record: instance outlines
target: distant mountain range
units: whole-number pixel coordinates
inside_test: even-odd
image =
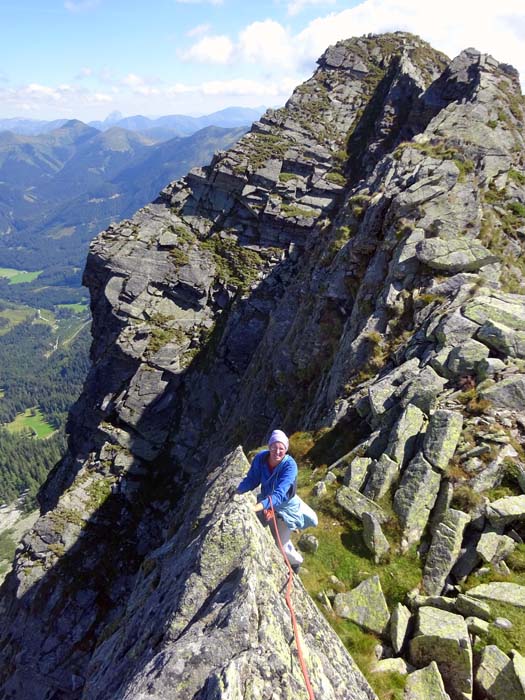
[[[164,186],[184,175],[194,166],[208,163],[216,150],[229,148],[249,127],[249,123],[233,128],[207,126],[189,135],[155,143],[141,133],[116,126],[101,130],[72,119],[46,133],[35,135],[24,135],[6,131],[0,133],[0,266],[35,270],[55,266],[83,267],[89,239],[112,221],[127,217],[155,197]]]
[[[247,125],[258,119],[264,112],[266,107],[253,108],[231,107],[203,116],[195,117],[184,115],[170,115],[153,118],[146,117],[140,115],[125,117],[119,112],[113,112],[103,121],[91,121],[87,125],[102,131],[117,127],[136,132],[145,136],[153,142],[158,142],[178,136],[188,136],[208,126],[217,126],[225,128],[232,128]],[[0,119],[0,132],[6,130],[23,135],[36,135],[48,133],[64,125],[69,120],[65,119],[47,121],[19,118]]]

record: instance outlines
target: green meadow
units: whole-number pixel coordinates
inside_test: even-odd
[[[35,309],[26,306],[9,304],[8,307],[0,311],[0,335],[3,335],[9,332],[13,328],[24,321],[28,320],[35,316]]]
[[[11,268],[0,268],[0,277],[4,277],[9,279],[9,284],[17,284],[30,282],[37,278],[42,272],[42,270],[33,272],[29,272],[15,269]]]
[[[87,303],[64,303],[56,305],[60,308],[68,309],[75,313],[82,314],[89,312],[89,307]]]
[[[23,413],[18,414],[12,422],[5,425],[6,429],[13,433],[29,433],[38,439],[46,438],[54,432],[54,428],[46,422],[42,414],[38,408],[29,408]]]

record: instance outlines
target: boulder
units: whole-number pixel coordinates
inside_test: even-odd
[[[360,490],[365,480],[369,468],[373,460],[368,457],[357,457],[353,459],[344,476],[343,483],[357,490]]]
[[[497,408],[503,408],[521,412],[525,410],[525,375],[521,374],[516,374],[511,377],[502,380],[492,385],[482,389],[479,392],[480,397],[489,401]]]
[[[479,541],[476,549],[481,558],[487,563],[491,563],[496,564],[505,559],[508,555],[514,551],[517,543],[510,537],[506,535],[500,535],[495,532],[487,532],[482,534]]]
[[[469,633],[472,635],[482,636],[488,634],[489,630],[489,622],[480,618],[474,616],[470,616],[465,619]]]
[[[435,412],[431,417],[425,436],[423,447],[423,453],[428,462],[435,468],[441,471],[445,470],[449,461],[454,454],[461,432],[463,424],[463,417],[459,412],[441,409]]]
[[[429,665],[408,675],[404,691],[403,700],[450,700],[450,697],[446,691],[443,682],[439,669],[435,661],[432,661]]]
[[[504,362],[498,358],[493,358],[489,357],[479,363],[477,368],[478,378],[481,380],[491,377],[503,371],[506,366]]]
[[[487,265],[499,261],[498,257],[496,256],[475,240],[457,237],[449,239],[435,238],[426,239],[416,246],[416,255],[420,261],[433,269],[453,273],[464,271],[475,271]]]
[[[390,636],[393,650],[395,654],[400,654],[404,646],[407,636],[411,615],[410,609],[401,603],[397,603],[392,613],[390,620]]]
[[[344,593],[339,593],[335,596],[333,608],[335,613],[341,617],[351,620],[365,629],[378,634],[384,634],[388,624],[390,616],[378,576],[376,575],[364,581],[351,591]]]
[[[301,550],[306,552],[315,553],[318,549],[319,545],[319,541],[314,535],[308,534],[303,533],[298,541],[298,546]]]
[[[505,497],[494,501],[487,505],[486,513],[488,518],[492,525],[497,526],[506,525],[517,520],[521,520],[525,519],[525,493],[524,495]]]
[[[408,672],[407,662],[403,659],[398,657],[396,658],[387,658],[379,660],[375,665],[373,669],[373,673],[397,673],[401,675],[406,675]]]
[[[513,625],[511,621],[506,618],[500,617],[496,617],[493,623],[493,624],[495,628],[508,630],[512,629]]]
[[[460,553],[464,529],[470,520],[470,515],[458,510],[449,509],[434,533],[426,561],[423,576],[423,588],[430,594],[440,594],[444,588],[446,580]]]
[[[362,516],[363,530],[363,537],[365,544],[374,556],[375,564],[379,563],[384,559],[390,548],[389,543],[382,530],[381,525],[376,516],[365,511]]]
[[[446,361],[446,367],[452,377],[459,377],[477,373],[480,363],[488,358],[490,348],[474,339],[469,339],[451,350]]]
[[[417,667],[422,667],[434,661],[436,662],[451,700],[465,700],[472,697],[472,653],[468,631],[465,621],[461,616],[445,611],[429,607],[421,607],[418,613],[415,635],[410,643],[410,660]]]
[[[469,617],[474,616],[488,621],[491,617],[490,608],[488,604],[464,594],[459,594],[455,601],[455,611],[465,617]]]
[[[417,439],[421,432],[426,420],[425,414],[416,406],[412,404],[408,404],[394,426],[390,434],[387,447],[385,453],[402,468],[414,456]]]
[[[495,321],[487,320],[478,331],[477,338],[491,348],[496,350],[506,356],[517,358],[525,358],[525,331],[515,330]]]
[[[327,493],[327,487],[325,481],[321,481],[316,484],[315,485],[312,491],[313,495],[316,497],[320,498],[326,495]]]
[[[409,597],[409,604],[412,610],[416,610],[424,606],[428,606],[443,610],[450,612],[456,612],[456,599],[448,596],[426,595],[415,594]]]
[[[480,662],[476,674],[475,679],[476,685],[483,694],[490,700],[525,700],[525,695],[524,690],[516,673],[510,658],[495,645],[488,645],[482,650]]]
[[[336,492],[336,501],[340,506],[354,517],[361,520],[364,512],[374,514],[380,523],[384,523],[388,518],[386,513],[373,501],[367,498],[357,490],[347,486],[343,486]]]
[[[436,500],[440,485],[441,475],[433,469],[431,464],[419,453],[410,463],[405,470],[398,488],[394,496],[394,509],[400,520],[403,530],[403,535],[407,547],[413,543],[419,541],[428,521],[430,513]]]
[[[512,459],[518,456],[517,452],[511,444],[506,444],[498,453],[494,459],[486,466],[485,465],[471,482],[471,488],[476,492],[480,493],[496,486],[500,484],[505,468],[505,461],[508,457]],[[490,450],[487,445],[486,447]]]
[[[431,514],[430,523],[430,527],[432,531],[434,530],[444,517],[451,504],[454,492],[454,487],[452,483],[446,479],[442,478],[436,500]]]
[[[481,584],[468,590],[468,595],[471,597],[497,601],[507,603],[521,608],[525,608],[525,586],[508,582],[493,582],[486,584]]]
[[[478,324],[464,316],[459,309],[455,309],[453,312],[446,315],[440,320],[434,331],[435,336],[442,346],[453,348],[474,336],[479,328]]]
[[[488,320],[502,324],[512,329],[525,331],[525,309],[522,298],[517,295],[507,295],[499,293],[489,296],[479,295],[467,303],[463,309],[463,315],[481,326]]]
[[[401,402],[405,406],[411,403],[418,407],[427,415],[431,413],[434,409],[437,401],[437,397],[441,394],[446,383],[446,379],[440,376],[428,365],[408,384],[403,394]]]
[[[397,462],[393,460],[386,454],[382,454],[379,459],[371,463],[369,470],[369,475],[364,488],[364,495],[373,500],[378,500],[388,493],[399,472],[400,466]]]
[[[416,358],[412,358],[390,372],[384,377],[370,386],[368,390],[368,396],[372,412],[376,417],[380,416],[391,408],[395,403],[397,398],[403,391],[411,379],[415,378],[419,371],[419,360]]]
[[[517,677],[521,687],[525,694],[525,659],[520,653],[515,650],[511,650],[510,655],[512,659],[512,663],[514,671]]]

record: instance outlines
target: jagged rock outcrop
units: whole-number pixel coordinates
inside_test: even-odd
[[[382,526],[394,557],[417,545],[427,592],[459,592],[453,586],[482,563],[476,547],[489,526],[506,538],[522,517],[498,502],[487,505],[486,490],[512,479],[525,442],[521,410],[525,405],[523,380],[525,185],[522,99],[516,70],[470,48],[451,61],[408,33],[350,39],[326,50],[313,77],[295,90],[284,109],[269,110],[233,148],[164,189],[157,200],[126,221],[111,226],[93,241],[85,272],[93,314],[92,367],[82,396],[71,412],[69,450],[41,491],[42,516],[18,549],[15,565],[2,590],[1,687],[23,700],[35,697],[98,698],[107,687],[118,697],[162,696],[169,682],[188,697],[215,698],[262,692],[278,683],[284,697],[295,697],[300,683],[284,659],[288,649],[281,603],[282,569],[273,546],[246,508],[231,501],[232,473],[225,458],[240,442],[249,450],[263,443],[271,427],[308,432],[316,448],[324,447],[333,487],[326,476],[323,500],[334,499],[337,517],[360,521],[367,512]],[[430,604],[420,606],[415,637],[404,641],[418,667],[436,659],[452,700],[472,692],[472,653],[465,617],[481,617],[460,604],[449,600],[450,630]],[[325,698],[373,698],[373,694],[298,585],[298,610],[314,678]],[[379,623],[357,622],[386,635],[390,601],[382,601]],[[371,575],[364,588],[381,592],[380,580]],[[267,653],[276,645],[276,667],[269,667]],[[468,595],[484,598],[488,589],[477,586]],[[433,635],[440,626],[440,658]],[[259,612],[269,604],[273,610],[268,620]]]

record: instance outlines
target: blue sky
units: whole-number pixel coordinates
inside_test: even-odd
[[[0,19],[3,30],[0,45],[0,117],[102,119],[116,109],[125,115],[204,114],[229,106],[278,106],[284,103],[294,87],[309,77],[315,68],[315,61],[327,46],[350,36],[397,30],[412,31],[452,57],[471,45],[515,66],[525,77],[525,3],[521,0],[442,0],[431,3],[420,0],[155,0],[0,0]]]

